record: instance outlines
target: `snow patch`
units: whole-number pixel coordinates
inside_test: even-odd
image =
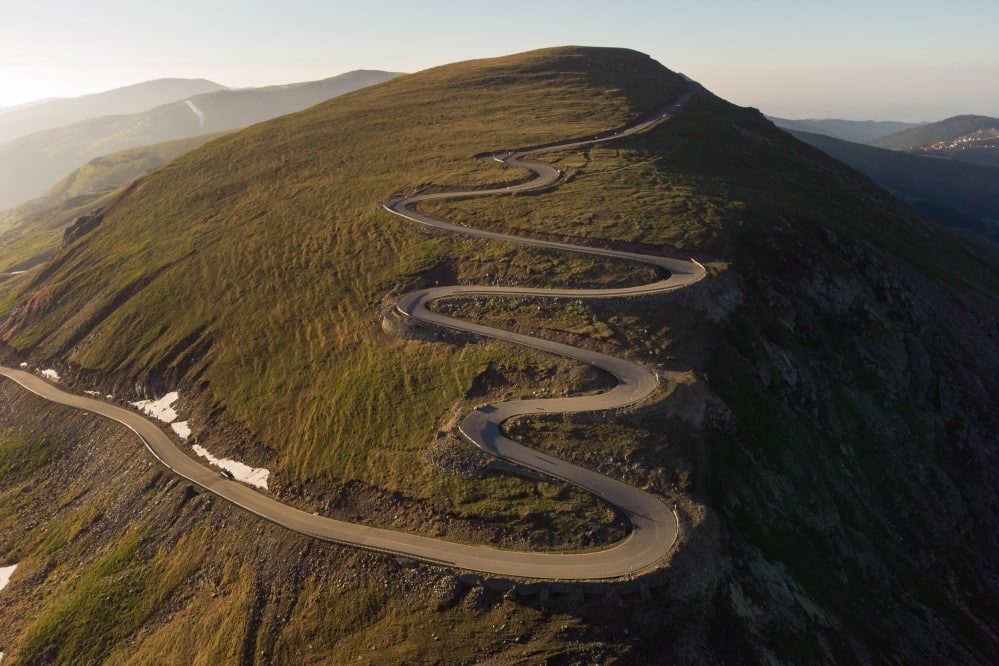
[[[26,362],[21,362],[19,365],[19,367],[24,368],[28,367],[28,363]]]
[[[11,577],[18,565],[14,564],[6,567],[0,567],[0,590],[6,587],[9,582]],[[2,662],[4,657],[4,653],[0,651],[0,662]]]
[[[18,565],[14,564],[6,567],[0,567],[0,591],[9,583],[11,577]]]
[[[45,369],[41,371],[41,375],[47,379],[57,382],[61,379],[57,371],[53,369]]]
[[[187,420],[182,422],[177,422],[171,423],[171,427],[178,436],[186,440],[191,434],[191,430],[189,426]]]
[[[204,113],[190,100],[185,100],[185,104],[196,114],[199,119],[199,128],[203,129],[204,125],[205,119]]]
[[[89,390],[85,390],[84,393],[93,397],[99,397],[100,394],[99,391]]]
[[[265,490],[268,488],[267,483],[270,471],[265,468],[253,468],[243,463],[234,460],[226,459],[218,459],[211,455],[205,448],[195,444],[192,448],[196,454],[207,459],[209,463],[226,470],[232,474],[234,479]]]
[[[179,399],[179,393],[175,391],[167,394],[161,398],[156,400],[148,400],[132,402],[130,404],[146,414],[166,423],[171,423],[177,419],[177,412],[170,406]]]

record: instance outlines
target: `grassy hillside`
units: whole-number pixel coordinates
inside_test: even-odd
[[[130,434],[118,427],[74,412],[64,412],[32,397],[10,391],[4,385],[2,409],[15,408],[25,414],[15,431],[5,427],[0,433],[0,565],[18,563],[11,584],[1,592],[0,639],[5,664],[147,664],[446,663],[587,658],[598,654],[612,659],[628,650],[606,643],[604,632],[590,628],[611,623],[620,637],[628,626],[617,607],[598,603],[582,617],[571,611],[525,606],[479,589],[471,595],[450,573],[294,536],[175,482],[137,453]],[[60,421],[63,435],[47,431],[52,421]],[[97,469],[109,475],[105,482],[92,483]]]
[[[141,663],[158,654],[166,661],[536,663],[704,661],[821,663],[918,662],[989,663],[995,643],[999,514],[994,504],[999,356],[995,346],[999,269],[992,255],[923,219],[872,182],[776,128],[759,114],[705,95],[650,133],[598,148],[552,155],[568,180],[547,192],[451,203],[447,213],[461,222],[696,257],[707,262],[712,277],[684,291],[630,302],[458,301],[441,306],[642,360],[665,378],[662,400],[626,414],[523,419],[509,426],[528,443],[655,492],[677,506],[682,536],[665,585],[624,600],[616,590],[580,588],[546,601],[458,580],[438,569],[300,540],[198,494],[84,418],[57,452],[38,443],[66,419],[23,398],[0,401],[18,431],[6,433],[0,456],[21,466],[2,478],[5,561],[27,562],[11,590],[41,589],[44,602],[0,625],[0,641],[21,661]],[[615,521],[595,503],[545,483],[495,473],[472,479],[434,465],[458,407],[537,391],[592,390],[602,379],[564,362],[492,343],[402,341],[380,331],[384,296],[433,282],[601,283],[636,277],[620,265],[421,233],[379,211],[377,202],[402,193],[524,178],[474,154],[609,129],[674,96],[682,80],[639,53],[613,49],[562,48],[448,66],[401,78],[217,140],[155,171],[117,198],[100,221],[39,269],[2,286],[6,359],[59,369],[64,385],[130,398],[180,389],[182,411],[207,449],[274,470],[272,493],[311,511],[431,534],[503,545],[576,549],[614,537]],[[18,530],[37,505],[46,511],[38,529]],[[109,626],[116,632],[98,645],[81,639]],[[93,598],[115,601],[96,613]]]
[[[25,207],[30,212],[59,204],[68,200],[98,192],[110,192],[161,165],[186,153],[215,138],[221,137],[223,133],[214,133],[154,144],[108,154],[95,158],[57,183],[42,197]]]
[[[106,115],[32,134],[0,146],[0,209],[13,207],[41,195],[56,181],[93,158],[126,149],[165,142],[186,137],[235,129],[302,109],[353,90],[384,81],[397,75],[389,72],[358,70],[320,81],[247,90],[217,90],[180,99],[140,113]]]
[[[814,223],[861,236],[939,277],[959,282],[984,280],[991,288],[997,287],[992,258],[980,257],[969,265],[963,258],[968,247],[941,230],[926,230],[934,240],[905,238],[913,222],[900,211],[865,210],[868,222],[860,226],[842,213],[859,188],[868,188],[871,197],[878,190],[872,183],[843,170],[831,181],[819,154],[774,128],[757,114],[735,108],[718,99],[697,100],[697,113],[684,115],[645,136],[562,156],[558,163],[570,175],[567,183],[544,198],[542,206],[534,197],[519,197],[499,207],[484,198],[422,206],[425,211],[442,215],[458,212],[467,223],[526,233],[544,232],[588,242],[605,237],[654,250],[663,248],[730,260],[734,251],[733,224],[749,233],[750,213],[761,218],[756,223],[771,226],[768,215],[808,217]],[[929,194],[953,191],[950,201],[963,196],[967,212],[988,217],[999,213],[999,170],[950,162],[934,170],[941,160],[923,159],[813,135],[824,144],[844,145],[907,165],[924,165],[924,172],[899,166],[889,173],[878,168],[884,162],[875,162],[870,176],[889,189],[897,189],[889,176],[907,175]],[[791,182],[787,164],[795,160],[802,168],[800,180]],[[754,138],[765,150],[745,143]],[[738,116],[739,127],[727,119]],[[816,171],[807,175],[806,166]]]
[[[718,511],[739,541],[740,589],[788,591],[787,610],[767,613],[768,645],[780,644],[781,659],[837,663],[876,653],[878,659],[920,659],[920,650],[938,651],[919,637],[919,608],[932,607],[955,637],[954,658],[985,663],[996,633],[980,628],[996,617],[986,597],[967,589],[967,606],[937,581],[942,570],[988,588],[998,540],[938,526],[929,516],[938,509],[991,531],[999,516],[988,507],[996,441],[987,434],[999,426],[989,397],[996,392],[999,268],[994,255],[918,217],[872,182],[774,128],[759,115],[714,99],[701,99],[671,122],[624,143],[562,156],[558,163],[570,174],[568,183],[543,197],[518,197],[502,208],[480,199],[424,208],[471,224],[599,242],[599,237],[658,251],[676,249],[717,260],[703,288],[639,306],[604,302],[539,306],[534,303],[463,303],[452,309],[493,323],[649,355],[673,371],[695,370],[676,377],[677,387],[661,412],[605,427],[583,419],[553,417],[517,423],[516,433],[533,446],[598,467],[603,455],[620,456],[650,470],[662,470]],[[832,623],[844,627],[828,653],[817,654],[814,635]],[[732,627],[756,625],[735,594]],[[869,590],[916,590],[912,604]],[[956,493],[947,499],[932,489],[938,483]],[[820,613],[802,618],[801,605]],[[722,660],[740,660],[736,649]],[[716,606],[704,615],[718,619]]]
[[[221,135],[217,133],[200,135],[190,138],[127,150],[96,158],[70,174],[54,185],[45,195],[15,209],[0,213],[0,273],[14,272],[33,267],[50,258],[63,242],[65,230],[80,216],[94,213],[113,199],[118,188],[159,166]]]
[[[446,347],[393,340],[379,329],[380,304],[387,294],[418,282],[431,268],[464,280],[477,275],[485,263],[502,266],[519,280],[583,272],[592,262],[452,238],[424,237],[377,210],[377,201],[432,184],[465,185],[509,178],[494,161],[469,159],[485,147],[532,144],[613,127],[672,97],[682,81],[639,54],[626,54],[611,68],[589,53],[570,51],[447,67],[412,76],[220,140],[156,171],[111,205],[108,214],[92,233],[62,251],[46,269],[19,285],[19,301],[44,292],[52,308],[24,319],[12,312],[4,331],[11,346],[106,376],[134,376],[154,390],[179,383],[204,389],[200,400],[222,409],[263,445],[252,452],[287,484],[334,479],[355,479],[420,496],[439,494],[438,482],[412,475],[420,452],[441,419],[468,392],[472,378],[507,351],[494,346]],[[548,374],[559,362],[527,359],[518,362]],[[523,99],[541,96],[549,101],[525,117]]]

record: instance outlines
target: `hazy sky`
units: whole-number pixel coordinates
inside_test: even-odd
[[[207,78],[229,86],[250,86],[318,79],[361,68],[410,72],[454,61],[507,54],[547,46],[574,44],[629,47],[649,54],[669,68],[687,74],[726,99],[784,117],[836,117],[858,119],[934,120],[964,112],[999,116],[999,0],[822,2],[625,0],[611,2],[532,0],[410,2],[314,0],[171,0],[155,3],[132,0],[0,0],[0,107],[50,96],[75,96],[159,77]]]

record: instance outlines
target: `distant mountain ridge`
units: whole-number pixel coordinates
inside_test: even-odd
[[[956,160],[942,159],[845,141],[813,133],[790,131],[793,136],[813,146],[862,173],[907,202],[928,217],[945,226],[984,238],[992,243],[999,243],[999,168]]]
[[[223,85],[204,79],[163,78],[93,94],[71,98],[59,98],[47,101],[33,102],[6,110],[0,109],[0,144],[37,132],[58,127],[101,116],[127,114],[145,111],[170,102],[195,95],[226,89]]]
[[[767,118],[783,129],[802,131],[829,136],[839,139],[861,143],[866,143],[875,139],[924,125],[924,123],[909,123],[893,121],[857,121],[837,119],[789,119],[767,116]]]
[[[0,107],[0,114],[3,114],[36,106],[64,99],[60,97],[48,97],[23,103]]]
[[[323,80],[257,89],[219,90],[177,99],[144,112],[125,115],[108,115],[40,132],[0,145],[0,210],[13,208],[42,195],[59,179],[94,158],[118,151],[180,139],[200,134],[231,130],[304,109],[336,96],[396,77],[397,73],[368,70],[357,70]]]
[[[869,142],[873,146],[987,165],[999,166],[999,118],[973,115],[963,115],[949,118],[939,122],[885,136]]]
[[[897,150],[905,150],[926,146],[943,141],[950,141],[982,129],[999,128],[999,118],[975,115],[959,115],[940,121],[903,130],[869,141],[870,145]]]

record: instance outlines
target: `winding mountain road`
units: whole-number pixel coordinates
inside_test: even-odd
[[[639,489],[517,444],[501,434],[501,423],[516,415],[607,410],[634,404],[652,394],[659,382],[654,371],[620,358],[460,320],[429,310],[426,305],[437,299],[461,296],[532,296],[580,298],[603,298],[647,295],[681,288],[704,278],[705,270],[697,262],[524,238],[462,227],[421,215],[411,207],[421,201],[495,195],[545,187],[557,181],[562,174],[551,166],[525,161],[526,155],[604,142],[646,130],[686,104],[698,89],[692,85],[673,103],[622,128],[584,140],[574,140],[516,151],[493,158],[508,165],[530,169],[536,177],[521,184],[492,189],[419,195],[394,200],[384,205],[387,211],[406,220],[444,231],[555,249],[645,262],[667,272],[670,276],[646,285],[604,289],[545,289],[457,286],[431,288],[404,294],[396,302],[397,315],[439,326],[526,345],[587,363],[611,373],[619,383],[612,389],[600,394],[577,397],[511,401],[478,408],[463,418],[459,429],[475,445],[496,456],[574,484],[605,499],[624,513],[634,525],[630,536],[607,549],[583,553],[543,553],[511,551],[457,543],[335,520],[293,508],[209,469],[187,454],[157,425],[136,412],[103,401],[64,392],[33,373],[0,366],[0,373],[45,399],[113,419],[131,429],[159,461],[179,475],[246,510],[299,533],[350,546],[419,559],[456,568],[506,576],[558,580],[588,580],[620,578],[650,568],[667,554],[678,537],[675,514],[659,499]]]

